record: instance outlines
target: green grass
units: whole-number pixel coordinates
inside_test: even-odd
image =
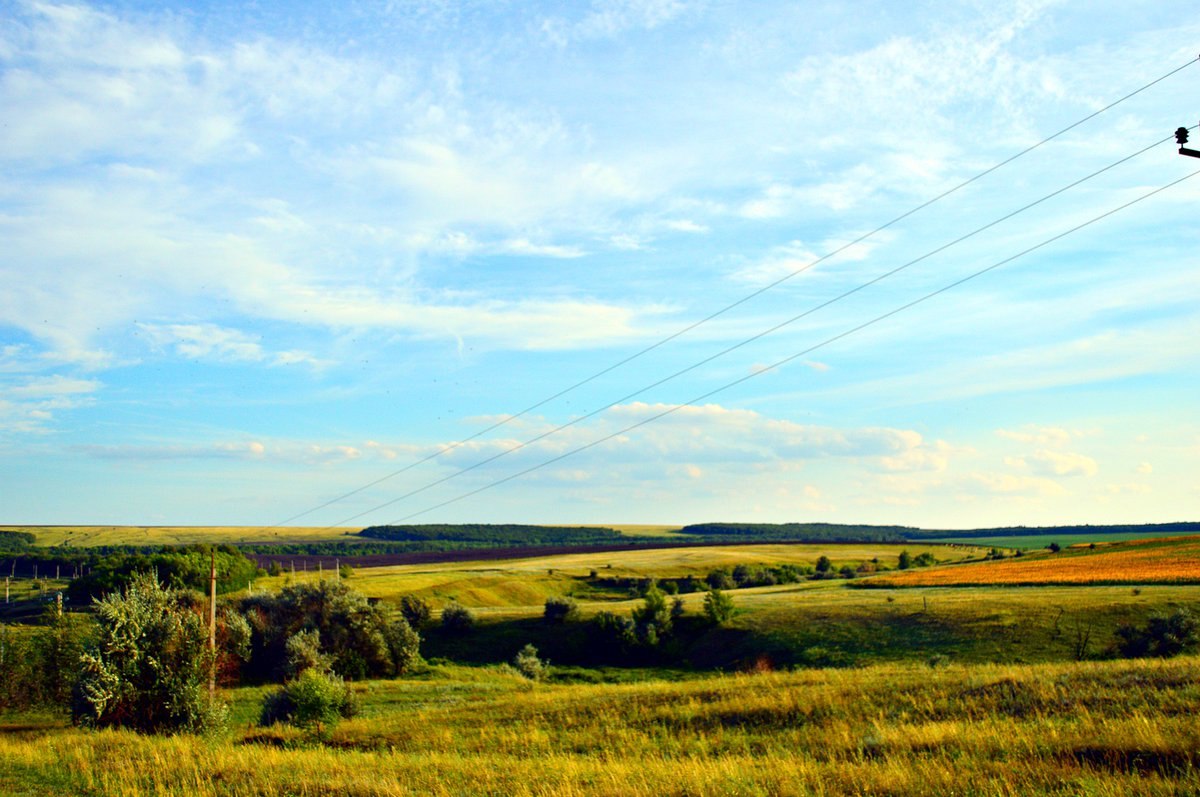
[[[324,744],[297,730],[248,726],[263,690],[242,688],[228,693],[235,722],[219,738],[145,737],[125,732],[89,732],[68,728],[52,716],[28,715],[0,721],[0,793],[64,795],[319,795],[696,795],[886,794],[891,795],[1170,795],[1192,793],[1200,786],[1200,731],[1193,719],[1200,697],[1200,659],[1007,666],[882,665],[862,669],[658,679],[622,684],[533,684],[498,668],[434,667],[415,678],[357,684],[363,713],[333,728]]]

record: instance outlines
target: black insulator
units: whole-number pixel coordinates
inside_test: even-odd
[[[1177,144],[1182,145],[1187,143],[1189,138],[1188,129],[1185,127],[1179,127],[1175,133]]]

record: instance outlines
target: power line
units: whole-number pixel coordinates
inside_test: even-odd
[[[384,503],[343,519],[329,528],[340,526],[409,498],[518,451],[568,428],[590,419],[613,407],[778,331],[810,315],[830,306],[1004,222],[1119,166],[1170,140],[1173,136],[1168,136],[1068,184],[1027,204],[852,288],[845,291],[744,340],[727,347],[658,380],[514,446],[394,498]]]
[[[513,414],[507,416],[463,439],[452,443],[426,456],[363,485],[271,525],[267,529],[280,527],[344,500],[427,462],[442,456],[551,402],[651,352],[777,287],[785,282],[891,227],[996,171],[1174,75],[1197,62],[1200,58],[1189,61],[1117,99],[1047,137],[965,180],[883,224],[815,259],[789,273],[630,355]]]
[[[518,472],[489,483],[481,487],[393,521],[392,524],[398,524],[473,496],[524,476],[628,433],[773,370],[898,314],[1085,228],[1200,174],[1197,170],[1151,191],[1013,255],[928,293],[914,300],[812,346],[680,404],[675,405],[629,426]]]

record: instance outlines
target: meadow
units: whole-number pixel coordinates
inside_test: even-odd
[[[267,685],[222,689],[231,719],[216,736],[146,736],[123,730],[74,729],[63,712],[0,713],[0,793],[8,795],[327,795],[957,795],[1172,795],[1200,793],[1200,658],[1125,660],[1114,652],[1115,631],[1160,613],[1200,608],[1200,581],[1175,576],[1200,564],[1200,538],[1132,542],[982,562],[988,549],[965,545],[735,545],[588,553],[506,560],[353,569],[344,581],[389,608],[405,595],[423,597],[437,609],[452,600],[469,607],[478,620],[468,632],[450,633],[435,624],[422,630],[425,663],[399,679],[354,682],[361,709],[355,717],[318,730],[256,724]],[[629,615],[643,603],[627,585],[649,579],[676,579],[739,566],[812,566],[824,555],[841,566],[895,568],[901,551],[933,554],[936,566],[728,590],[736,611],[723,625],[703,620],[703,591],[680,595],[682,614],[663,650],[622,664],[588,661],[587,630],[599,612]],[[529,642],[551,666],[543,681],[525,679],[508,663]],[[579,602],[580,618],[560,626],[541,618],[546,598],[567,595]],[[327,569],[257,579],[254,592],[341,575]],[[19,585],[24,599],[45,595],[32,582]]]
[[[9,795],[280,795],[818,795],[851,794],[922,795],[985,794],[1177,795],[1200,789],[1200,732],[1193,715],[1200,698],[1200,659],[1182,658],[1169,661],[1116,661],[1074,664],[948,666],[881,665],[860,669],[670,677],[620,684],[531,683],[501,667],[429,666],[408,679],[359,683],[362,713],[317,738],[309,731],[253,727],[261,689],[231,690],[233,727],[218,738],[140,736],[127,731],[88,732],[67,727],[60,718],[35,715],[7,718],[0,725],[0,790]]]

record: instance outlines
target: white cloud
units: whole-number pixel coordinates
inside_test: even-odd
[[[56,413],[88,406],[94,402],[94,395],[104,386],[99,381],[55,374],[47,376],[27,376],[6,384],[0,383],[0,432],[19,434],[43,434],[49,432],[57,418]]]
[[[1083,454],[1055,451],[1044,449],[1036,452],[1033,457],[1037,470],[1045,475],[1068,476],[1074,475],[1093,476],[1099,472],[1099,466],[1095,460]]]
[[[1041,446],[1060,446],[1068,444],[1074,436],[1069,430],[1059,427],[1044,427],[1028,426],[1018,430],[997,429],[995,433],[999,437],[1023,443],[1035,444]]]

